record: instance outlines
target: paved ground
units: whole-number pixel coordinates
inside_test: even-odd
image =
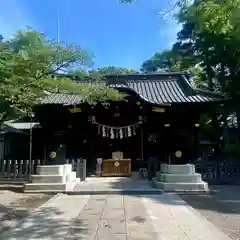
[[[186,195],[180,196],[210,221],[214,224],[220,229],[234,240],[240,240],[240,186],[213,186],[214,193],[210,195]]]
[[[81,239],[88,240],[113,239],[144,240],[148,239],[173,240],[208,240],[216,239],[221,240],[230,239],[226,235],[235,240],[240,240],[240,186],[232,186],[214,187],[214,194],[189,195],[163,194],[156,194],[150,183],[146,181],[132,181],[128,178],[93,178],[88,179],[86,183],[79,183],[75,189],[75,193],[85,190],[90,192],[98,190],[98,192],[111,190],[109,194],[93,195],[67,195],[63,194],[54,196],[51,200],[49,200],[52,196],[40,194],[34,195],[25,195],[8,191],[0,191],[0,239]],[[116,194],[122,189],[132,191],[131,195]],[[188,202],[191,206],[185,203]]]
[[[16,193],[9,191],[7,191],[3,190],[5,191],[0,191],[0,234],[5,231],[16,226],[23,219],[28,216],[30,216],[33,211],[41,205],[52,197],[51,195],[38,194],[32,195]]]
[[[148,195],[143,196],[103,195],[84,196],[59,194],[53,198],[15,228],[1,235],[0,238],[5,240],[9,239],[59,239],[110,240],[178,240],[213,240],[211,239],[225,240],[230,239],[220,231],[198,213],[190,207],[178,196],[174,194]]]
[[[103,178],[96,178],[92,177],[94,178],[87,178],[85,182],[83,182],[77,183],[76,187],[75,187],[74,191],[85,191],[83,190],[99,191],[101,190],[106,191],[113,190],[111,191],[118,190],[129,190],[156,191],[153,187],[152,183],[146,180],[133,180],[130,178],[119,177]]]

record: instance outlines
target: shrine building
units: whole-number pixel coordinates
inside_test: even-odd
[[[51,151],[56,150],[63,145],[65,149],[65,157],[70,159],[83,158],[87,159],[87,170],[90,174],[95,172],[97,159],[103,159],[103,176],[130,176],[132,171],[136,171],[140,168],[147,167],[149,158],[154,156],[158,158],[160,162],[172,162],[177,161],[184,163],[197,157],[198,151],[199,119],[202,114],[214,111],[219,104],[223,103],[224,99],[221,95],[211,92],[206,92],[195,88],[191,83],[191,76],[186,73],[157,73],[153,74],[109,75],[104,78],[108,86],[116,89],[126,94],[126,101],[116,102],[111,102],[107,108],[100,103],[93,107],[83,102],[81,96],[57,91],[48,94],[35,108],[35,117],[34,122],[38,122],[40,127],[33,136],[33,158],[38,157],[46,158]],[[176,159],[176,152],[181,152],[181,157]],[[81,85],[87,81],[75,80]]]

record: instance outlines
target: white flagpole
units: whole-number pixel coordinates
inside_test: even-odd
[[[57,9],[57,41],[59,44],[60,40],[60,20],[59,17],[60,19],[59,10],[59,6]]]

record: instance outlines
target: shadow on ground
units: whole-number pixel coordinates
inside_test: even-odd
[[[8,190],[12,192],[18,193],[22,193],[23,191],[23,184],[13,184],[15,185],[9,184],[1,184],[0,182],[0,191],[4,191]]]
[[[85,223],[83,223],[80,219],[76,218],[74,220],[68,221],[62,217],[63,212],[57,208],[53,207],[47,207],[40,209],[33,213],[27,209],[17,209],[13,206],[8,207],[0,205],[0,238],[5,240],[10,239],[40,239],[44,238],[51,239],[76,239],[73,235],[79,234],[77,239],[85,239],[84,235],[88,233],[89,231]],[[14,227],[14,221],[17,224]],[[5,214],[1,217],[1,213]]]
[[[202,209],[214,211],[219,213],[228,214],[240,214],[240,185],[223,185],[219,186],[210,186],[210,190],[209,193],[182,193],[178,195],[193,207],[197,209]],[[110,188],[115,189],[126,189],[137,188],[142,189],[140,188],[146,189],[146,187],[150,188],[154,188],[151,182],[145,181],[144,186],[141,186],[141,182],[137,181],[132,181],[132,184],[125,179],[119,179],[116,181],[110,182]],[[161,198],[157,198],[153,195],[145,193],[145,197],[160,201],[161,201]],[[185,204],[185,201],[172,201],[167,203],[173,205]],[[134,192],[131,192],[131,195],[134,195]],[[136,195],[140,195],[138,192]]]
[[[225,233],[227,235],[234,240],[240,240],[240,185],[222,185],[220,186],[210,186],[210,190],[209,193],[195,193],[189,194],[183,193],[179,194],[180,198],[170,199],[166,202],[164,197],[160,197],[155,195],[144,194],[144,197],[163,204],[174,205],[184,205],[188,204]],[[125,185],[120,178],[118,182],[112,182],[111,184],[114,189]],[[149,183],[149,187],[153,187],[150,181]],[[130,194],[134,196],[134,193]],[[136,196],[140,196],[137,193]]]

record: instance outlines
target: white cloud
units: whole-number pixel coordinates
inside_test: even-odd
[[[33,22],[30,18],[29,20],[27,14],[24,10],[23,6],[21,6],[20,1],[14,0],[3,0],[2,2],[1,0],[0,19],[0,34],[1,34],[7,39],[11,37],[16,31],[17,30],[26,28],[27,26],[34,27]]]

